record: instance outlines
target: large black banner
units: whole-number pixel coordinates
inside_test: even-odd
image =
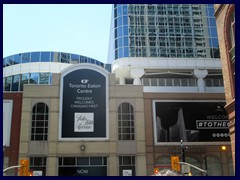
[[[61,131],[60,138],[107,138],[107,132],[106,125],[107,121],[106,112],[106,76],[94,70],[90,69],[77,69],[63,76],[62,81],[62,93],[61,124]]]
[[[190,142],[225,141],[229,141],[228,116],[222,104],[220,104],[217,102],[154,102],[155,110],[154,120],[155,130],[155,142],[180,142],[181,139],[185,142]]]

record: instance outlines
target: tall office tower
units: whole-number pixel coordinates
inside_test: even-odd
[[[146,142],[147,175],[149,175],[153,172],[154,168],[171,168],[171,156],[179,156],[181,161],[185,161],[207,171],[208,175],[233,175],[232,158],[222,159],[221,154],[231,158],[230,142],[228,126],[223,125],[228,122],[228,116],[224,108],[225,100],[222,73],[222,69],[218,44],[218,38],[213,4],[113,4],[109,52],[109,63],[112,63],[112,71],[115,75],[117,84],[122,85],[118,88],[129,87],[142,88],[144,103],[145,134]],[[195,169],[191,169],[192,174],[197,175],[206,175]],[[220,147],[223,144],[227,145],[227,151],[223,152]],[[221,167],[217,164],[225,164],[225,167]],[[185,144],[188,148],[185,155]],[[134,101],[130,97],[129,102]],[[179,143],[183,141],[183,145]]]
[[[159,69],[171,69],[177,71],[185,69],[199,77],[203,75],[203,79],[208,75],[212,76],[221,73],[221,64],[219,60],[219,52],[215,18],[214,17],[214,9],[212,4],[117,4],[113,6],[109,52],[109,62],[113,62],[113,71],[120,80],[120,84],[131,83],[131,79],[135,79],[134,84],[145,84],[149,82],[143,78],[153,73],[159,73]],[[129,64],[132,67],[142,69],[138,71],[134,70],[129,70]],[[218,79],[215,83],[222,87],[222,80]],[[207,86],[213,85],[212,80],[207,80]],[[204,87],[200,87],[202,92]],[[205,70],[200,72],[198,69]]]

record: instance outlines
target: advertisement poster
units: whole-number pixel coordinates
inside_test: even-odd
[[[3,100],[3,142],[4,146],[9,146],[10,144],[11,125],[12,121],[12,117],[13,101],[11,100]]]
[[[229,124],[228,120],[228,116],[224,108],[224,104],[217,102],[167,102],[153,101],[154,110],[154,114],[153,118],[154,122],[155,143],[170,142],[180,142],[181,139],[185,142],[202,142],[225,141],[230,141],[229,130],[228,128]]]
[[[108,76],[102,73],[97,70],[88,68],[81,68],[79,69],[74,69],[67,73],[63,74],[61,82],[61,94],[60,121],[60,128],[61,132],[60,135],[60,139],[90,139],[107,138],[107,114],[106,110],[107,104],[107,88]]]

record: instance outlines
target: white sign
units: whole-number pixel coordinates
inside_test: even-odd
[[[132,170],[123,170],[123,176],[132,176]]]
[[[10,144],[10,138],[11,130],[12,114],[12,110],[13,100],[3,100],[3,144],[4,142],[5,146],[9,146]]]
[[[74,132],[94,132],[94,113],[74,113]]]
[[[33,171],[33,176],[42,176],[42,171]]]

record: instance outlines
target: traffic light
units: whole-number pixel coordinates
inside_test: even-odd
[[[21,159],[23,160],[20,160],[20,166],[21,164],[19,175],[22,176],[29,176],[29,160],[25,159]]]
[[[157,174],[159,172],[159,168],[156,168],[155,166],[154,170],[154,174]]]
[[[172,170],[180,171],[179,157],[177,156],[171,156],[171,164]]]
[[[33,171],[31,170],[29,170],[28,176],[33,176]]]

